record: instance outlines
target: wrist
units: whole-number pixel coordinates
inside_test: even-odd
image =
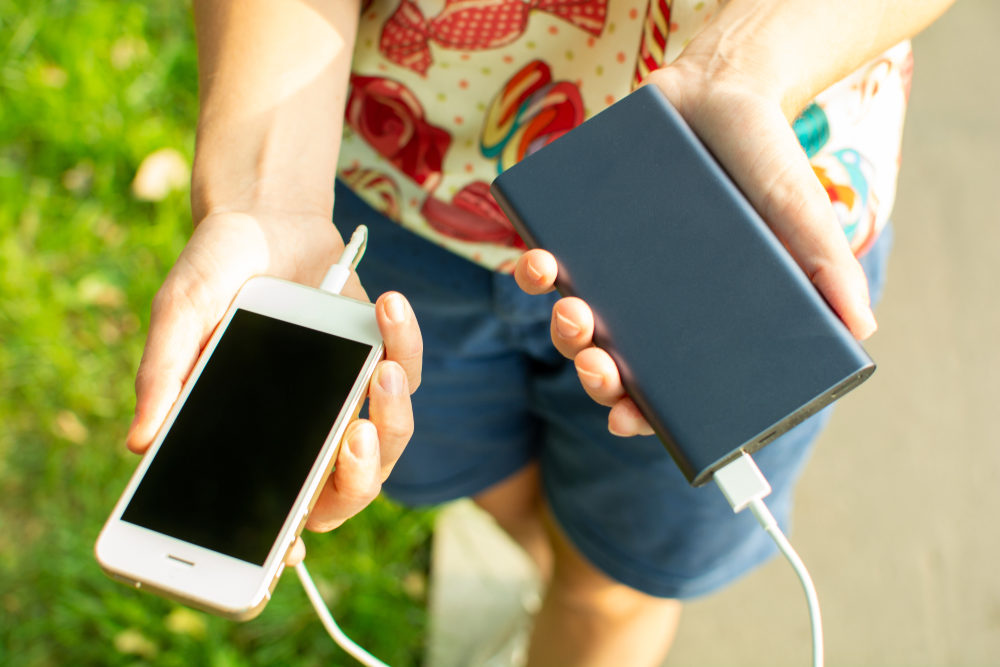
[[[790,123],[819,91],[813,92],[799,79],[775,46],[747,38],[719,26],[709,26],[690,43],[674,62],[650,74],[650,82],[660,85],[689,122],[699,109],[715,99],[751,99],[779,107]]]
[[[259,217],[292,220],[322,220],[332,225],[333,197],[333,183],[322,192],[302,190],[280,179],[255,178],[235,179],[229,176],[223,179],[213,179],[193,172],[191,194],[191,215],[195,225],[210,216],[222,213],[240,213]]]
[[[275,160],[274,151],[267,150],[266,138],[255,143],[247,138],[227,137],[225,133],[213,132],[200,123],[192,171],[191,192],[192,217],[196,223],[213,212],[224,211],[251,211],[278,212],[295,217],[320,217],[328,221],[332,219],[335,170],[331,164],[320,167],[304,159],[297,164],[291,158]]]
[[[336,261],[345,244],[330,217],[302,214],[280,210],[259,208],[250,209],[218,208],[210,211],[196,222],[196,228],[187,246],[200,249],[195,254],[200,254],[202,248],[211,247],[219,254],[227,257],[226,264],[240,264],[244,269],[240,275],[244,278],[259,274],[271,275],[307,285],[317,285],[332,262]]]
[[[871,41],[868,27],[844,26],[846,36],[835,29],[840,11],[833,3],[810,0],[729,0],[684,49],[671,66],[683,72],[688,87],[694,87],[698,97],[711,97],[720,89],[727,95],[748,95],[777,106],[790,123],[824,89],[852,71],[859,52],[864,51],[863,45]]]
[[[792,121],[818,94],[897,43],[910,37],[936,18],[953,0],[886,0],[882,2],[857,3],[847,12],[842,3],[821,0],[728,0],[668,68],[684,73],[686,91],[693,89],[695,98],[713,96],[716,89],[750,95],[778,105],[787,120]]]

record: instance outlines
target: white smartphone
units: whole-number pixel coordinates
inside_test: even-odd
[[[262,611],[283,569],[285,556],[300,532],[334,464],[344,430],[359,411],[383,348],[372,305],[270,277],[256,277],[245,283],[205,347],[180,394],[105,525],[94,548],[100,567],[114,578],[231,619],[248,620]]]

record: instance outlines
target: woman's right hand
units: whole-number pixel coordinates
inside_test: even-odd
[[[291,216],[266,211],[244,212],[212,212],[201,221],[153,300],[149,332],[136,379],[136,413],[126,441],[132,451],[142,453],[149,447],[203,348],[242,284],[254,275],[269,275],[308,285],[318,285],[343,248],[343,241],[327,215]],[[386,359],[378,365],[369,390],[371,420],[357,420],[348,427],[336,467],[310,519],[310,528],[329,530],[367,505],[378,493],[382,482],[403,450],[413,428],[410,394],[419,385],[423,344],[413,312],[405,298],[396,293],[386,293],[376,301],[376,318],[385,341]],[[368,300],[356,276],[343,288],[346,296]]]

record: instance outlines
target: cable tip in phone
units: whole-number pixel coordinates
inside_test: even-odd
[[[349,264],[352,269],[356,269],[362,258],[366,249],[368,237],[368,230],[366,226],[362,224],[357,226],[352,234],[348,243],[344,250],[339,263],[344,264]]]

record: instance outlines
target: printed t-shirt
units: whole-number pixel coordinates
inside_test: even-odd
[[[552,141],[634,89],[650,70],[672,61],[721,7],[720,0],[373,0],[363,6],[354,57],[338,176],[375,209],[412,231],[491,270],[510,272],[525,246],[490,195],[489,184],[503,170]],[[899,44],[817,96],[793,126],[856,254],[864,253],[887,221],[895,195],[902,127],[912,70],[912,54],[909,42]]]

